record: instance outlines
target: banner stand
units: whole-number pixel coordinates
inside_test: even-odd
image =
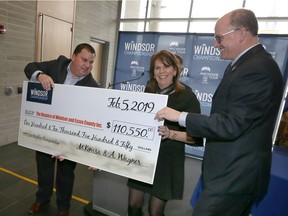
[[[83,208],[86,215],[93,216],[105,216],[108,215],[103,213],[103,212],[95,210],[94,208],[93,210],[93,203],[91,202],[89,203]]]
[[[125,177],[113,174],[103,171],[94,171],[93,178],[93,202],[91,202],[84,207],[84,212],[90,216],[108,215],[106,216],[127,216],[128,196],[128,187],[126,186],[127,180]]]

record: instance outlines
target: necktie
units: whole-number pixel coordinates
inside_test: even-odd
[[[232,70],[232,66],[230,65],[233,63],[228,64],[228,65],[225,70],[223,77],[223,78],[227,76]]]

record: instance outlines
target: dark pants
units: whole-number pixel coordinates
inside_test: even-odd
[[[51,158],[51,155],[36,151],[36,157],[38,180],[38,190],[36,196],[37,202],[44,203],[48,203],[53,193],[54,180],[55,168],[55,161],[57,166],[56,171],[56,188],[57,206],[59,210],[68,210],[70,206],[70,200],[71,200],[74,181],[74,170],[76,166],[76,163],[68,160],[59,161],[54,158]]]
[[[199,199],[196,204],[195,209],[194,207],[192,216],[248,216],[251,210],[255,196],[253,195],[239,195],[233,194],[235,195],[227,194],[217,194],[219,195],[211,194],[204,190],[203,190],[200,195]]]

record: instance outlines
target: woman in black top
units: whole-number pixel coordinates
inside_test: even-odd
[[[165,206],[168,200],[177,199],[182,199],[183,194],[184,180],[185,141],[191,141],[191,139],[187,136],[184,128],[173,122],[165,121],[165,125],[164,130],[161,131],[162,139],[160,146],[156,170],[153,185],[141,182],[131,179],[128,180],[129,194],[129,199],[128,216],[138,216],[142,215],[142,208],[145,193],[150,193],[149,208],[149,214],[155,216],[160,216],[164,215]],[[190,88],[180,83],[179,79],[181,67],[174,54],[166,50],[162,50],[152,55],[150,62],[150,79],[147,84],[145,91],[149,93],[164,94],[168,95],[168,102],[167,106],[176,110],[196,113],[200,113],[200,105],[195,95]],[[170,130],[170,134],[165,134],[165,131],[169,132],[167,126]],[[179,140],[177,136],[177,132],[179,136]],[[185,134],[185,138],[183,138],[183,134]]]

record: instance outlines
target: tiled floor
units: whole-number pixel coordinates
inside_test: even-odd
[[[35,151],[17,145],[17,143],[13,143],[5,146],[0,146],[0,216],[28,216],[27,212],[30,206],[35,200],[35,193],[37,189],[36,181],[37,177],[36,172]],[[88,170],[88,167],[80,164],[78,164],[75,171],[75,181],[73,193],[73,198],[71,203],[70,216],[75,216],[104,215],[100,213],[91,212],[87,204],[91,201],[93,196],[92,192],[93,182],[93,171]],[[54,193],[50,205],[42,212],[37,213],[36,216],[52,216],[56,215],[57,211],[55,200],[55,195]]]

